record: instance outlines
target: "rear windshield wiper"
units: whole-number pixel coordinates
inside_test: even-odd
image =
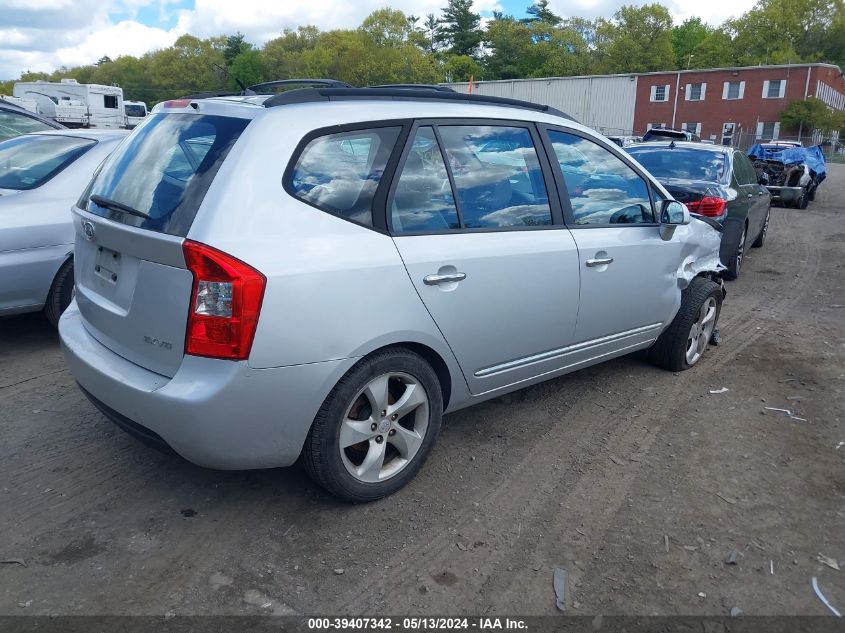
[[[88,198],[99,206],[102,207],[121,211],[140,217],[149,219],[149,215],[137,210],[132,207],[106,197],[95,194],[93,194]]]

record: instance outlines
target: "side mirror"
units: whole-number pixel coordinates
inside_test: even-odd
[[[686,205],[674,200],[664,200],[661,205],[660,218],[660,224],[672,226],[682,225],[686,225],[690,223],[690,214]]]

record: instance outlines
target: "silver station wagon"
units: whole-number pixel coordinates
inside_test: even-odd
[[[126,431],[208,468],[241,469],[286,466],[299,460],[318,483],[345,500],[368,501],[397,491],[419,471],[438,435],[444,414],[583,367],[648,347],[653,362],[675,372],[697,364],[716,326],[723,297],[718,230],[695,218],[619,147],[561,113],[535,104],[410,87],[357,89],[329,84],[266,95],[181,99],[160,104],[103,165],[74,208],[76,296],[59,323],[62,344],[73,375],[96,407]]]

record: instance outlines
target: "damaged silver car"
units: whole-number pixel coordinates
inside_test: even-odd
[[[748,151],[748,156],[752,160],[760,183],[766,186],[772,197],[772,202],[804,210],[814,198],[818,187],[826,176],[826,169],[824,155],[818,146],[804,147],[796,143],[771,142],[753,145]]]
[[[72,373],[93,404],[124,430],[206,467],[229,469],[287,466],[299,460],[318,483],[345,500],[368,501],[392,493],[413,479],[433,447],[445,414],[617,356],[644,349],[656,364],[676,372],[698,364],[716,328],[723,297],[718,228],[694,218],[647,172],[610,141],[555,110],[525,102],[412,88],[356,89],[330,84],[278,94],[181,100],[160,104],[101,168],[73,211],[76,234],[76,299],[60,321],[61,340]]]

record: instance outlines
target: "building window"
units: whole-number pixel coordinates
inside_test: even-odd
[[[745,81],[740,81],[738,82],[724,82],[723,91],[723,99],[730,100],[735,100],[742,99],[744,96]]]
[[[118,109],[118,101],[117,96],[113,95],[104,95],[103,99],[105,108]]]
[[[762,97],[770,99],[783,98],[785,93],[786,80],[768,80],[764,81]]]
[[[665,102],[669,100],[670,84],[660,85],[651,86],[651,91],[650,100],[653,102]]]
[[[757,133],[756,135],[758,140],[777,140],[779,134],[780,122],[758,122],[757,127]]]
[[[703,101],[705,97],[706,83],[692,83],[687,85],[686,100],[691,101]]]
[[[682,128],[683,130],[695,135],[700,136],[701,128],[701,122],[697,123],[682,123]]]

